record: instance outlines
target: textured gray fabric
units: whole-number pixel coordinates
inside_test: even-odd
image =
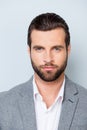
[[[17,86],[10,90],[6,92],[0,94],[0,130],[37,130],[35,112],[35,110],[33,96],[33,91],[32,78],[27,82]],[[87,130],[87,90],[84,88],[76,84],[71,81],[66,77],[65,82],[66,80],[65,85],[64,98],[62,106],[61,116],[60,117],[59,126],[58,130]]]

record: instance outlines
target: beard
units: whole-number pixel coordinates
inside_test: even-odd
[[[37,66],[33,60],[32,59],[31,57],[31,63],[34,70],[39,77],[43,80],[47,82],[51,82],[57,80],[61,75],[64,71],[67,65],[67,61],[68,57],[67,55],[66,58],[62,65],[59,67],[58,65],[54,65],[54,64],[50,62],[48,64],[48,62],[43,65]],[[54,70],[56,71],[52,71],[48,70],[44,72],[43,69],[44,68],[48,66],[48,67],[51,66],[56,69]]]

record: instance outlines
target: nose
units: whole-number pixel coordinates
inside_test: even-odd
[[[53,61],[52,52],[48,51],[46,51],[44,55],[44,62],[52,62]]]

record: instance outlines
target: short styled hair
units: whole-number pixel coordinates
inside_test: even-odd
[[[27,43],[29,46],[30,48],[31,46],[31,34],[33,30],[46,31],[52,30],[58,28],[63,28],[65,32],[66,35],[65,40],[66,46],[67,48],[70,43],[70,37],[69,28],[67,24],[64,19],[60,16],[54,13],[44,13],[42,14],[41,14],[37,16],[32,20],[28,29],[28,32]]]

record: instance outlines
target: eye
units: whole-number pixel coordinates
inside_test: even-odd
[[[55,52],[59,52],[63,50],[65,48],[63,46],[59,45],[58,46],[54,46],[53,49]]]
[[[59,51],[62,49],[58,47],[54,47],[54,50]]]
[[[38,47],[34,47],[34,50],[38,52],[40,52],[44,50],[44,48],[42,47],[36,46]]]
[[[42,50],[44,48],[40,47],[38,47],[34,50]]]

